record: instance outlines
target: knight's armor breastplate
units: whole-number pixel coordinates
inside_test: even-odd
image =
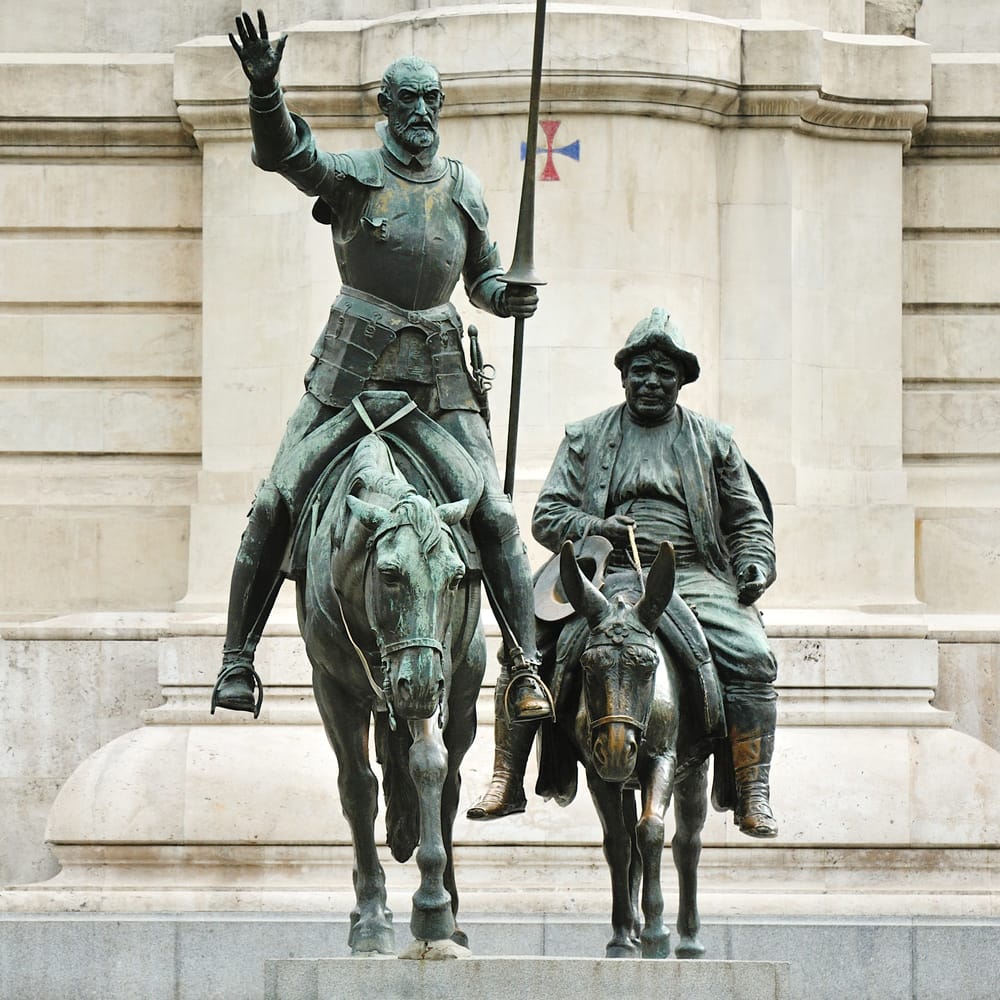
[[[384,187],[372,189],[357,228],[344,242],[335,242],[336,256],[343,284],[411,310],[427,309],[447,303],[461,275],[467,248],[466,219],[452,198],[453,180],[447,168],[437,179],[424,183],[402,178],[386,169]]]

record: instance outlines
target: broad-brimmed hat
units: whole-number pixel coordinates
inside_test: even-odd
[[[536,574],[533,588],[535,612],[536,617],[543,621],[553,622],[562,620],[572,615],[574,611],[563,590],[560,578],[560,558],[558,553],[550,558]],[[584,575],[599,589],[603,583],[606,563],[613,549],[612,543],[606,537],[593,535],[574,543],[574,553]]]
[[[684,339],[677,326],[671,321],[669,313],[661,307],[655,307],[649,316],[640,321],[629,334],[625,344],[615,355],[614,364],[624,374],[632,358],[640,353],[651,350],[658,350],[680,363],[685,384],[696,381],[700,374],[700,366],[696,355],[686,349]]]

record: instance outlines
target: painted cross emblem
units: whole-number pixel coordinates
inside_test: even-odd
[[[544,153],[546,157],[545,165],[539,179],[543,181],[559,181],[560,177],[555,167],[554,154],[560,154],[576,161],[580,161],[580,143],[578,139],[566,145],[558,147],[554,145],[556,133],[561,125],[560,121],[545,120],[538,122],[546,137],[546,146],[544,150],[539,149],[538,154]],[[527,143],[522,141],[520,157],[522,161],[527,157]]]

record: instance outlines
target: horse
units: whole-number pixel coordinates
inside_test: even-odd
[[[565,775],[567,762],[572,766],[570,793],[556,796],[565,806],[575,793],[576,761],[583,763],[588,786],[603,828],[603,847],[612,880],[612,936],[606,947],[606,957],[669,958],[670,932],[664,925],[660,867],[664,841],[664,816],[674,798],[675,830],[671,845],[679,886],[677,958],[695,958],[703,956],[697,900],[697,872],[708,801],[707,756],[695,713],[683,711],[685,680],[655,629],[674,589],[674,555],[669,542],[663,542],[644,582],[639,574],[614,574],[629,586],[606,584],[602,594],[580,570],[569,541],[560,551],[560,576],[566,597],[590,628],[578,657],[579,644],[569,643],[570,657],[560,690],[569,694],[569,711],[559,711],[556,725],[542,735],[552,741],[549,752],[563,761],[555,767]],[[641,815],[636,811],[635,787],[641,792]]]
[[[377,855],[374,826],[378,805],[378,783],[369,760],[369,727],[374,712],[376,755],[382,769],[388,845],[394,858],[403,863],[415,853],[422,882],[414,895],[410,929],[417,942],[448,942],[467,948],[468,940],[456,923],[459,902],[452,855],[452,833],[459,797],[459,767],[476,734],[476,702],[485,669],[485,641],[479,620],[480,584],[477,574],[467,572],[454,535],[470,500],[434,505],[401,474],[385,441],[373,432],[358,442],[309,538],[305,574],[297,587],[299,623],[313,671],[313,689],[324,727],[339,763],[338,790],[353,839],[355,906],[351,913],[348,943],[353,954],[395,954],[395,935],[387,902],[385,873]]]

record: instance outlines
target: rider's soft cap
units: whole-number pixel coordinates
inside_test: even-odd
[[[698,380],[700,373],[700,366],[696,355],[686,350],[684,340],[677,326],[671,321],[670,316],[663,307],[655,307],[649,316],[640,321],[629,334],[625,344],[615,355],[614,362],[619,371],[624,373],[631,359],[638,354],[650,350],[658,350],[680,363],[685,384]]]

